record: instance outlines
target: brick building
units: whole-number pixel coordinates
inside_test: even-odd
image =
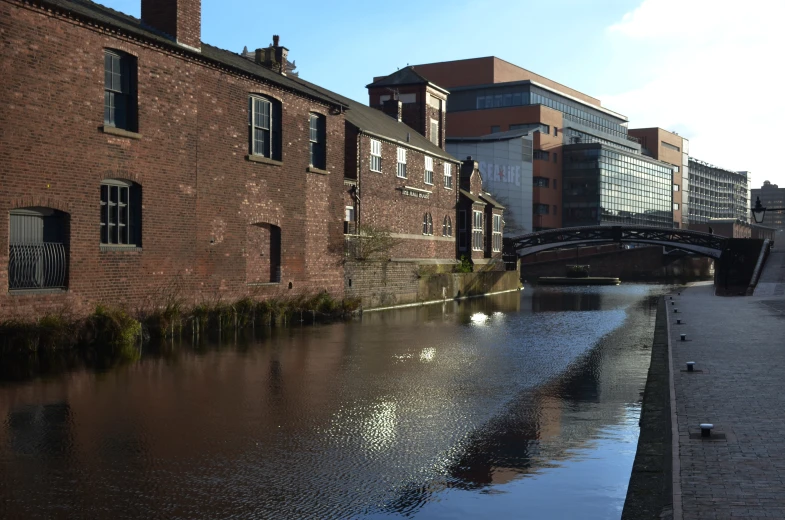
[[[141,21],[86,0],[0,0],[1,69],[0,94],[0,270],[0,314],[0,318],[30,316],[67,307],[85,312],[101,301],[136,308],[158,304],[173,292],[190,302],[254,295],[259,297],[327,291],[339,297],[344,293],[342,268],[345,125],[345,104],[286,74],[287,49],[278,45],[256,51],[253,61],[201,42],[200,1],[143,0]]]

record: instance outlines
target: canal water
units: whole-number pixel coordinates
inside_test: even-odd
[[[365,315],[349,323],[257,330],[255,338],[150,349],[131,361],[67,356],[20,361],[0,358],[0,518],[165,518],[169,519],[266,518],[466,518],[607,519],[620,517],[637,443],[640,403],[649,364],[657,297],[668,289],[662,285],[626,285],[588,288],[538,288],[484,298]]]

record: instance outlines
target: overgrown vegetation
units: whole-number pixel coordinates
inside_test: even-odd
[[[382,261],[389,260],[394,247],[400,243],[399,239],[393,238],[389,229],[365,225],[359,225],[357,235],[351,237],[348,246],[347,252],[349,257],[355,260],[362,261]]]
[[[139,354],[139,345],[151,338],[158,340],[175,336],[215,334],[222,335],[228,332],[256,326],[284,326],[293,322],[298,324],[332,320],[347,316],[360,308],[359,299],[335,300],[326,291],[314,295],[289,298],[259,300],[248,296],[232,302],[225,302],[218,299],[203,302],[187,310],[184,302],[175,293],[166,296],[158,307],[148,302],[131,313],[127,309],[99,306],[87,318],[75,319],[63,312],[47,315],[35,321],[9,320],[0,323],[0,353],[38,352],[74,348],[104,349],[132,359]]]
[[[461,255],[460,261],[455,267],[455,272],[460,273],[469,273],[473,272],[473,264],[470,258],[468,258],[464,255]]]

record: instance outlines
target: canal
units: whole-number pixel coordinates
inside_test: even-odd
[[[648,369],[658,295],[667,292],[666,286],[624,285],[616,287],[542,288],[423,307],[371,313],[348,323],[258,330],[252,339],[146,348],[140,358],[125,362],[72,355],[24,360],[0,358],[0,518],[423,518],[493,517],[610,519],[620,517],[637,443],[640,403]]]

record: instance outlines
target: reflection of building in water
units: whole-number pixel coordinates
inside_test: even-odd
[[[557,290],[539,289],[526,295],[531,295],[530,299],[525,297],[523,305],[533,312],[559,312],[567,310],[572,311],[594,311],[602,309],[604,295],[600,292]]]

